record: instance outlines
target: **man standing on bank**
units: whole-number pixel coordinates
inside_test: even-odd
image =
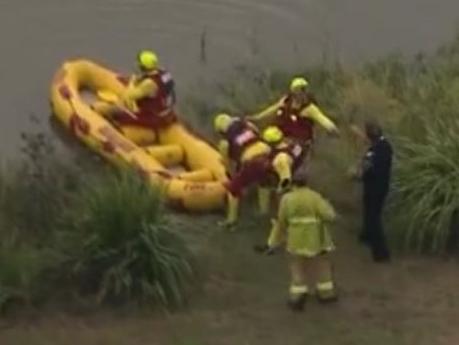
[[[361,163],[354,176],[363,182],[363,226],[360,235],[360,241],[370,246],[374,262],[386,262],[390,261],[390,253],[386,243],[382,222],[382,214],[386,198],[389,191],[390,184],[393,152],[391,144],[383,134],[381,127],[376,122],[368,121],[365,125],[365,141],[369,142],[369,147],[364,156]],[[360,131],[354,127],[354,132]]]

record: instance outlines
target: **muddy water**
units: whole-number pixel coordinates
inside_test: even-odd
[[[236,63],[250,60],[274,66],[303,64],[319,58],[324,48],[350,63],[396,50],[412,53],[421,49],[429,51],[453,36],[459,16],[459,0],[35,0],[0,0],[0,97],[2,110],[0,118],[0,155],[11,157],[17,153],[19,133],[31,127],[27,117],[33,113],[45,119],[48,114],[48,85],[53,72],[65,59],[73,57],[87,57],[104,63],[114,68],[127,71],[131,68],[135,52],[142,47],[153,47],[158,51],[164,64],[172,71],[179,83],[183,95],[197,77],[217,78]],[[207,63],[202,65],[203,52]]]

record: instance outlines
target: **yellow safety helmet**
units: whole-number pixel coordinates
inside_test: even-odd
[[[293,92],[303,89],[307,88],[309,84],[309,83],[306,79],[301,77],[297,77],[292,80],[290,84],[290,91]]]
[[[220,113],[215,116],[214,121],[214,127],[215,131],[222,133],[225,133],[230,125],[233,119],[233,117],[225,113]]]
[[[141,68],[147,70],[153,70],[157,68],[158,66],[158,58],[156,54],[153,51],[149,50],[143,50],[139,52],[138,57],[138,63]]]
[[[268,143],[273,144],[279,143],[284,137],[283,133],[278,126],[269,126],[263,131],[262,136],[263,140]]]

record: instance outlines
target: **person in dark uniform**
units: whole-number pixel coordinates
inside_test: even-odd
[[[374,262],[386,262],[390,260],[390,254],[385,237],[382,222],[382,214],[386,198],[389,191],[391,175],[393,148],[383,133],[382,129],[377,123],[368,121],[365,125],[365,136],[369,146],[355,175],[363,181],[363,227],[359,237],[360,241],[370,246]]]

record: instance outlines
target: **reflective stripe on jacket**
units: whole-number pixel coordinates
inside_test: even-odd
[[[327,201],[319,194],[306,187],[303,187],[294,189],[283,196],[280,202],[278,218],[279,226],[279,231],[286,233],[287,243],[287,251],[296,255],[315,256],[325,252],[333,250],[334,246],[328,229],[326,223],[335,220],[335,212],[331,204]]]

